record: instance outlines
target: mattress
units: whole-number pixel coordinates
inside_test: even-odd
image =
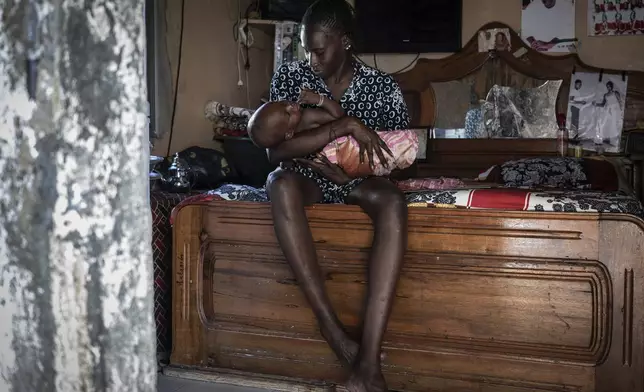
[[[515,211],[558,212],[578,213],[582,212],[603,213],[622,213],[644,218],[644,210],[639,200],[630,194],[618,191],[614,192],[583,190],[530,189],[495,187],[478,187],[474,188],[440,189],[409,191],[404,193],[410,208],[442,208],[487,209]],[[265,189],[233,184],[225,184],[218,188],[205,193],[187,198],[176,206],[172,214],[174,218],[179,209],[187,205],[204,204],[216,200],[222,200],[265,203],[269,202]]]

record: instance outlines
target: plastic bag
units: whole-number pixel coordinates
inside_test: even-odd
[[[493,138],[556,138],[558,130],[556,119],[556,100],[562,81],[548,81],[536,88],[516,88],[494,85],[490,90],[482,107],[483,121],[488,137]]]

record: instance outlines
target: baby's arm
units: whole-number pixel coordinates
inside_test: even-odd
[[[302,89],[300,96],[299,102],[306,104],[319,106],[333,116],[334,120],[343,117],[344,117],[345,113],[340,104],[329,98],[320,95],[311,90],[306,89]]]
[[[317,109],[302,109],[302,116],[297,128],[297,132],[312,129],[328,123],[336,119],[334,116],[325,110]]]

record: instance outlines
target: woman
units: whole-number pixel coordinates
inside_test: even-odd
[[[603,94],[601,102],[593,102],[594,107],[603,107],[604,109],[603,113],[597,114],[597,124],[599,131],[596,139],[596,143],[600,144],[606,141],[612,145],[616,145],[621,135],[623,120],[621,94],[614,89],[614,85],[612,81],[607,81],[606,86],[607,92]]]
[[[381,346],[407,242],[407,207],[402,193],[386,178],[367,178],[351,179],[337,166],[315,159],[314,153],[336,138],[351,134],[358,142],[370,163],[376,154],[383,159],[387,149],[374,129],[407,129],[409,122],[407,108],[399,88],[391,76],[356,62],[352,55],[353,11],[344,0],[319,0],[308,8],[303,18],[301,36],[308,60],[284,65],[277,70],[271,83],[270,100],[297,100],[302,88],[308,88],[340,103],[348,116],[312,130],[300,133],[267,152],[273,163],[286,163],[268,177],[267,188],[271,201],[275,230],[280,246],[317,318],[322,334],[343,364],[352,370],[346,387],[351,391],[387,391],[380,365]],[[374,238],[369,262],[367,302],[364,312],[361,342],[355,342],[348,336],[331,306],[324,285],[304,207],[317,202],[357,204],[372,219],[374,226]]]

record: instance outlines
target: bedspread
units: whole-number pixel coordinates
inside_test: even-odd
[[[463,189],[439,189],[409,192],[405,192],[406,199],[409,207],[492,209],[516,211],[577,212],[614,213],[624,213],[644,218],[644,210],[641,203],[634,197],[620,192],[544,190],[503,188],[494,188]],[[185,199],[173,210],[171,223],[180,208],[187,205],[206,203],[213,200],[221,200],[263,202],[269,201],[265,190],[242,185],[226,184],[214,190]]]

